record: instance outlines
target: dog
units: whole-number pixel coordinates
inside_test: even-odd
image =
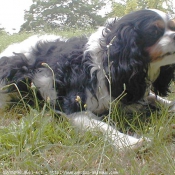
[[[173,111],[174,109],[174,102],[161,97],[167,95],[169,91],[169,86],[174,76],[175,52],[175,22],[170,19],[168,15],[161,11],[152,9],[146,9],[133,12],[124,16],[120,19],[114,18],[107,21],[104,26],[99,28],[96,32],[89,36],[73,37],[68,39],[58,36],[49,35],[39,36],[32,36],[20,43],[12,44],[0,54],[0,86],[1,90],[0,97],[0,107],[3,108],[10,99],[10,92],[12,89],[8,84],[16,84],[21,91],[27,90],[23,85],[28,82],[34,84],[42,98],[47,101],[54,107],[55,111],[61,111],[66,114],[74,126],[83,130],[99,130],[105,134],[114,146],[118,149],[131,148],[135,149],[143,145],[145,138],[137,138],[121,133],[115,128],[100,120],[100,116],[109,111],[112,102],[118,100],[121,108],[126,111],[130,111],[141,109],[137,106],[151,105],[156,106],[163,105]]]

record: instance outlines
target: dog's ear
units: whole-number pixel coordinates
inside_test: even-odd
[[[146,79],[148,68],[149,58],[147,54],[142,47],[142,41],[138,31],[130,24],[122,25],[118,27],[114,27],[110,29],[106,30],[105,40],[107,49],[106,53],[104,57],[104,68],[108,73],[111,77],[112,96],[116,98],[124,91],[124,84],[126,88],[125,90],[126,94],[124,98],[123,97],[123,102],[128,103],[136,102],[138,100],[143,97],[147,86]],[[109,72],[109,66],[110,68],[110,75]]]
[[[166,96],[168,95],[168,92],[170,92],[169,87],[171,82],[174,78],[175,65],[167,65],[169,66],[164,66],[160,68],[160,73],[158,77],[153,84],[153,90],[157,95]]]

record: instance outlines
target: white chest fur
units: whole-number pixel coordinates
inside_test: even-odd
[[[148,80],[151,80],[149,81],[154,82],[157,78],[160,72],[160,66],[157,62],[155,63],[150,63],[150,65],[148,71]]]
[[[87,95],[86,106],[87,104],[87,109],[97,114],[100,114],[104,112],[108,109],[109,109],[110,100],[114,100],[110,98],[110,93],[109,95],[108,88],[106,86],[104,74],[102,72],[98,72],[97,76],[98,78],[98,83],[96,91],[96,96],[97,98],[94,97],[89,90],[86,90]]]

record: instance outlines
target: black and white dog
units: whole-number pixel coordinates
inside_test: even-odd
[[[0,100],[0,106],[3,107],[10,98],[9,91],[10,93],[11,87],[7,92],[1,88],[12,83],[16,83],[21,90],[22,84],[27,79],[35,85],[43,99],[49,99],[50,103],[58,110],[62,111],[68,115],[72,123],[76,126],[85,130],[90,129],[97,129],[105,133],[108,132],[108,136],[118,149],[128,147],[134,148],[140,146],[143,142],[143,138],[138,139],[121,133],[112,127],[101,121],[96,117],[101,115],[108,111],[110,103],[114,100],[119,98],[122,94],[126,94],[120,99],[121,108],[123,105],[123,110],[137,110],[138,105],[147,104],[157,105],[157,103],[162,104],[173,110],[174,106],[172,102],[162,98],[158,95],[166,96],[169,90],[168,89],[174,73],[175,55],[175,22],[168,17],[166,13],[156,10],[140,10],[127,15],[119,19],[110,19],[104,26],[99,28],[97,32],[93,33],[90,37],[75,37],[68,39],[56,36],[33,36],[22,42],[11,45],[0,54],[0,85],[1,89]]]

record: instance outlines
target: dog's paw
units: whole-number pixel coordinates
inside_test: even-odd
[[[148,138],[144,137],[142,137],[139,139],[132,137],[129,136],[126,140],[126,138],[119,141],[118,139],[113,143],[116,148],[122,151],[122,150],[126,151],[127,150],[132,150],[136,151],[140,150],[144,150],[148,149],[151,145],[152,141]]]
[[[136,150],[143,151],[149,149],[151,147],[152,143],[151,139],[144,137],[140,137],[142,138],[138,139],[138,142],[130,146],[132,150]]]

